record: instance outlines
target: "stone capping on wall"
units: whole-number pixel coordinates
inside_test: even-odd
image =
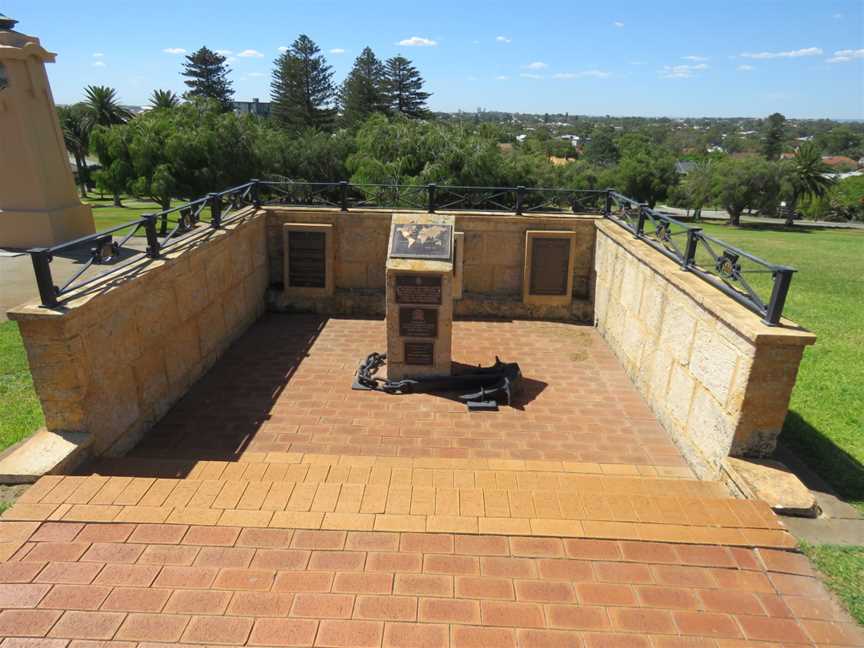
[[[91,435],[93,455],[122,453],[134,444],[216,361],[226,348],[264,312],[268,277],[264,211],[247,208],[218,230],[205,230],[182,241],[155,260],[142,258],[64,300],[60,307],[51,309],[30,302],[9,311],[9,318],[18,322],[36,388],[49,432],[82,432]]]
[[[639,240],[615,223],[598,220],[595,261],[595,321],[598,328],[664,426],[699,476],[715,478],[725,456],[764,456],[773,451],[784,421],[804,347],[815,342],[815,335],[785,318],[777,328],[764,325],[758,316]]]

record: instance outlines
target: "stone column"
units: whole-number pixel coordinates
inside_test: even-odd
[[[454,216],[411,214],[393,214],[386,275],[387,377],[391,380],[424,376],[450,376],[453,309],[453,258]]]
[[[16,22],[0,14],[0,246],[21,248],[49,246],[95,232],[91,208],[79,201],[44,64],[54,62],[56,56],[41,47],[38,39],[12,30]]]

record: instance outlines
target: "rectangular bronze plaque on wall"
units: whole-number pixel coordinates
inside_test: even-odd
[[[423,337],[436,338],[438,334],[438,309],[430,308],[400,307],[399,312],[399,334],[403,337]]]
[[[404,347],[404,352],[405,364],[410,365],[434,365],[434,343],[430,342],[405,342]]]
[[[432,304],[441,305],[442,281],[441,276],[411,275],[395,275],[396,303]]]
[[[568,279],[569,256],[571,243],[569,239],[563,238],[554,238],[538,237],[532,239],[532,245],[530,293],[536,295],[562,295],[566,294]]]
[[[288,235],[288,279],[290,287],[324,288],[326,279],[326,236],[324,232],[304,231],[291,231]]]

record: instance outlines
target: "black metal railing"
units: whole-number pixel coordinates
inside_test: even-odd
[[[363,184],[340,182],[304,182],[264,180],[252,180],[247,183],[117,226],[106,231],[48,248],[37,248],[30,251],[42,305],[56,307],[63,297],[100,279],[143,257],[158,258],[162,252],[204,232],[219,228],[238,216],[236,212],[247,206],[281,205],[311,208],[332,208],[347,212],[353,209],[404,209],[428,211],[487,211],[519,215],[556,213],[597,214],[623,227],[644,243],[678,263],[681,268],[703,279],[743,306],[760,315],[765,323],[772,326],[779,324],[794,269],[770,263],[704,233],[702,229],[686,224],[612,190],[575,190],[552,188]],[[90,257],[74,275],[61,286],[54,285],[50,263],[55,254],[88,247]],[[146,249],[127,249],[126,244],[143,230],[146,241]],[[84,277],[94,266],[110,265],[107,272]],[[114,241],[114,235],[122,232],[122,238]]]
[[[691,226],[611,190],[607,194],[606,218],[628,230],[637,238],[679,264],[681,269],[692,273],[709,283],[740,304],[761,316],[764,323],[774,327],[780,323],[794,268],[773,264],[705,233],[701,228]]]

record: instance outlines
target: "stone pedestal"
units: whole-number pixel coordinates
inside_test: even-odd
[[[81,203],[78,197],[69,161],[45,69],[45,63],[54,62],[55,55],[45,50],[36,38],[13,31],[14,21],[0,16],[0,246],[17,248],[46,247],[95,232],[91,208]]]
[[[451,375],[452,322],[453,318],[453,254],[454,216],[411,214],[394,214],[391,226],[386,275],[387,378],[391,380],[414,377]]]

